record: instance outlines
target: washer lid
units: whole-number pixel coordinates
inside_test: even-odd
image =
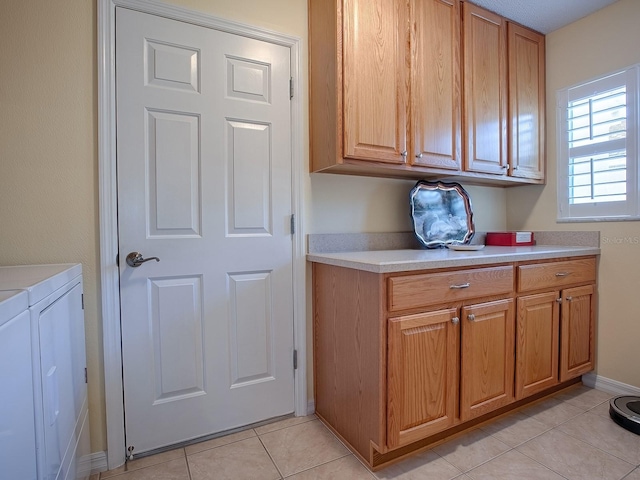
[[[82,273],[82,264],[51,264],[49,265],[38,265],[6,266],[0,267],[0,290],[27,290],[29,299],[29,305],[30,307],[54,292]]]
[[[1,326],[22,312],[28,310],[28,294],[24,291],[19,291],[11,290],[9,291],[0,291],[0,326]]]

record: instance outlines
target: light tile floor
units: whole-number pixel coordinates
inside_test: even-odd
[[[582,386],[578,386],[466,433],[450,441],[374,473],[365,468],[333,435],[315,416],[292,418],[153,456],[136,459],[117,469],[92,476],[92,480],[110,479],[115,480],[274,480],[286,478],[296,480],[421,480],[425,480],[580,479],[640,480],[640,437],[619,427],[608,416],[609,394]]]

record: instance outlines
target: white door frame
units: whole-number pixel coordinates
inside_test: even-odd
[[[260,40],[288,47],[291,52],[291,73],[296,91],[291,103],[292,147],[292,210],[296,218],[296,228],[293,244],[293,255],[294,347],[298,353],[298,367],[295,374],[294,392],[295,398],[295,415],[300,416],[307,414],[306,355],[306,310],[305,299],[306,283],[304,238],[302,221],[303,211],[303,186],[302,175],[304,168],[303,158],[302,111],[302,85],[300,81],[300,39],[295,37],[219,18],[152,0],[98,0],[98,107],[100,246],[100,265],[103,335],[107,444],[107,460],[109,470],[125,463],[125,432],[123,398],[121,333],[120,322],[119,273],[116,258],[118,251],[116,155],[115,38],[115,11],[117,6]]]

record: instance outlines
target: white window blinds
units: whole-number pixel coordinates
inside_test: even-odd
[[[621,219],[619,217],[634,217],[638,215],[637,174],[637,134],[638,65],[623,71],[580,85],[559,91],[558,154],[558,220],[582,219],[587,220]]]

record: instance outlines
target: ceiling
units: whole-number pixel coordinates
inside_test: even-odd
[[[588,15],[613,3],[618,0],[471,0],[471,2],[486,9],[490,10],[530,28],[545,34],[549,33]]]

